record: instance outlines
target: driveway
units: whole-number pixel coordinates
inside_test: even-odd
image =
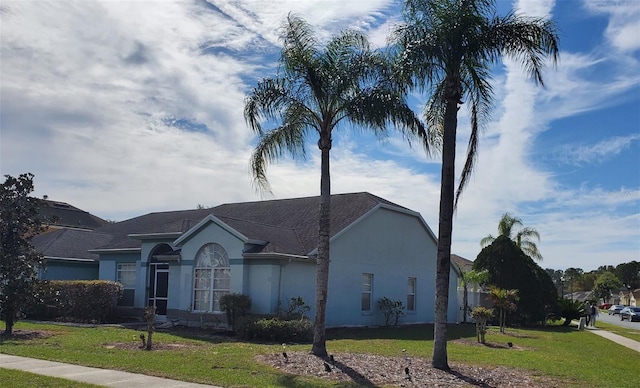
[[[629,320],[621,321],[620,319],[620,315],[609,315],[605,313],[600,312],[600,314],[596,320],[596,327],[599,322],[604,322],[616,325],[622,327],[631,329],[640,330],[640,322],[630,322]]]

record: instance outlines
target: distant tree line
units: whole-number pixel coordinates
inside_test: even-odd
[[[640,288],[640,261],[634,261],[622,263],[616,266],[610,265],[601,266],[595,270],[587,272],[580,268],[569,268],[565,270],[559,270],[548,268],[545,270],[550,276],[560,295],[561,291],[565,294],[574,292],[598,290],[604,283],[613,286],[613,289],[628,289],[632,290]]]

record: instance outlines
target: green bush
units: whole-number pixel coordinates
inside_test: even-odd
[[[220,300],[220,306],[226,313],[228,326],[232,329],[235,329],[235,324],[238,318],[245,316],[248,312],[251,306],[251,301],[250,297],[242,294],[235,293],[231,293],[222,296]]]
[[[291,342],[296,343],[311,342],[313,338],[313,325],[311,321],[307,319],[285,320],[274,317],[267,317],[261,316],[249,315],[240,318],[236,323],[235,331],[242,339],[275,342]]]
[[[100,280],[90,281],[42,281],[39,286],[37,302],[30,310],[27,317],[44,320],[61,320],[75,322],[93,322],[97,323],[104,322],[111,318],[117,304],[123,293],[123,288],[121,284],[116,282]]]
[[[561,298],[558,304],[558,308],[554,316],[556,318],[566,318],[562,326],[569,326],[573,319],[577,319],[583,316],[586,316],[585,306],[583,302],[578,301],[574,301],[570,299]]]

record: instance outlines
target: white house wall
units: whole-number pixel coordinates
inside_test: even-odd
[[[332,242],[327,313],[326,318],[327,326],[355,325],[384,325],[384,318],[377,305],[377,301],[384,297],[394,300],[401,300],[406,307],[407,301],[408,277],[416,277],[416,311],[404,314],[400,323],[432,322],[434,318],[434,297],[436,258],[436,243],[419,218],[411,215],[380,208],[355,224]],[[363,273],[373,273],[372,307],[370,312],[361,312],[362,277]]]

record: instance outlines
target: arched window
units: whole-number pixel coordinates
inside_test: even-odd
[[[230,293],[230,268],[229,259],[227,254],[223,247],[215,243],[210,243],[201,247],[196,256],[195,262],[194,279],[194,297],[193,310],[201,312],[220,312],[220,298],[224,295]]]

